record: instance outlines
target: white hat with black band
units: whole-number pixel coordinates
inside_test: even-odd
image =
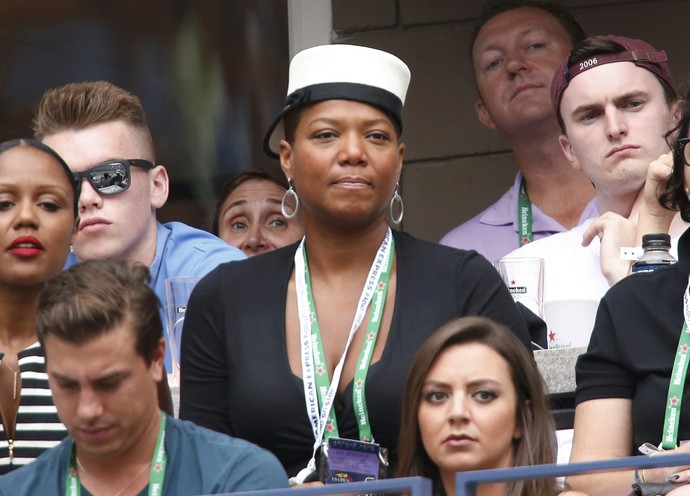
[[[367,47],[342,44],[318,46],[306,49],[295,55],[290,64],[288,89],[285,106],[268,130],[264,139],[264,151],[271,157],[278,158],[280,140],[285,138],[283,118],[290,111],[298,107],[327,100],[339,99],[356,101],[372,105],[388,113],[402,132],[402,110],[410,79],[410,71],[406,64],[395,56],[387,52]]]

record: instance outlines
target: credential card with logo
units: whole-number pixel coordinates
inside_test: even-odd
[[[322,452],[321,466],[323,475],[321,478],[325,484],[362,481],[378,479],[380,471],[379,444],[339,438],[329,438],[324,444]]]

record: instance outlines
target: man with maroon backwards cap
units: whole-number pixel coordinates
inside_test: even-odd
[[[687,282],[687,271],[680,262],[668,270],[633,276],[610,289],[601,302],[587,352],[579,357],[576,368],[577,387],[576,396],[575,436],[570,460],[574,462],[616,458],[635,454],[644,442],[653,448],[660,440],[668,453],[690,453],[690,445],[681,445],[688,439],[687,406],[687,390],[680,384],[677,391],[669,384],[670,378],[685,377],[685,370],[676,367],[686,355],[683,351],[682,298]],[[617,238],[616,227],[637,222],[638,236],[643,229],[641,224],[654,202],[654,188],[649,187],[650,180],[664,180],[663,174],[651,175],[653,167],[671,167],[673,160],[669,153],[653,161],[656,156],[669,150],[663,136],[679,120],[678,97],[665,54],[642,41],[613,36],[595,38],[575,49],[563,71],[556,74],[553,85],[553,99],[564,133],[560,142],[574,167],[581,167],[595,184],[600,207],[605,213],[586,230],[585,239],[595,237],[589,248],[601,241],[601,257],[603,270],[606,245],[611,245],[609,237],[627,242],[625,237]],[[687,494],[682,488],[668,493],[669,488],[687,483],[688,465],[678,467],[590,474],[567,479],[573,488],[591,495],[629,494],[631,484],[659,483],[651,494]],[[645,164],[651,161],[645,186]],[[648,494],[637,489],[634,494]],[[679,423],[672,427],[675,416]]]
[[[527,245],[513,252],[509,256],[545,258],[544,302],[572,300],[590,300],[597,303],[609,287],[627,274],[630,262],[620,259],[620,247],[634,246],[643,233],[638,231],[640,209],[652,208],[657,203],[654,196],[655,184],[649,184],[647,196],[643,195],[648,174],[662,181],[669,175],[672,162],[664,135],[676,123],[679,98],[667,61],[665,52],[656,50],[644,41],[610,35],[589,38],[577,46],[555,75],[552,85],[552,102],[563,133],[559,138],[562,149],[573,167],[582,170],[595,186],[600,216],[573,229]]]
[[[662,181],[670,174],[672,162],[664,136],[677,122],[679,97],[664,52],[658,51],[644,41],[611,35],[588,38],[576,46],[555,74],[551,88],[552,101],[562,133],[559,139],[562,148],[573,168],[582,170],[594,185],[601,215],[569,231],[536,241],[513,252],[508,256],[544,258],[544,304],[562,301],[590,301],[593,311],[608,288],[627,274],[630,262],[620,259],[620,247],[633,246],[645,231],[650,214],[658,204],[655,197],[656,181]],[[559,431],[559,462],[567,462],[570,449],[569,432]],[[592,325],[582,322],[583,339],[588,340]],[[547,339],[551,345],[558,338],[551,328]],[[581,315],[571,315],[573,319],[587,320]],[[667,229],[670,218],[663,219]],[[544,318],[549,323],[548,310]]]

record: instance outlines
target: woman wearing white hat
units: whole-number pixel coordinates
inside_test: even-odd
[[[482,256],[418,240],[388,227],[401,221],[403,213],[399,184],[405,146],[399,140],[402,129],[402,108],[410,77],[408,67],[396,57],[383,51],[351,45],[326,45],[305,50],[292,59],[287,104],[267,134],[264,146],[268,154],[279,157],[290,186],[286,196],[293,199],[304,226],[305,236],[301,242],[239,263],[223,264],[199,283],[189,303],[182,343],[182,381],[180,417],[256,443],[274,452],[298,483],[315,474],[314,456],[323,440],[337,437],[377,443],[390,451],[393,462],[399,428],[400,402],[408,369],[416,350],[437,326],[462,315],[485,315],[510,327],[529,348],[528,330],[508,291],[492,266]],[[287,216],[298,213],[286,207]]]

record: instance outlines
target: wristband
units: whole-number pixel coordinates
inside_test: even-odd
[[[639,246],[635,247],[620,247],[620,259],[630,261],[636,261],[643,255],[644,251],[642,247]]]

